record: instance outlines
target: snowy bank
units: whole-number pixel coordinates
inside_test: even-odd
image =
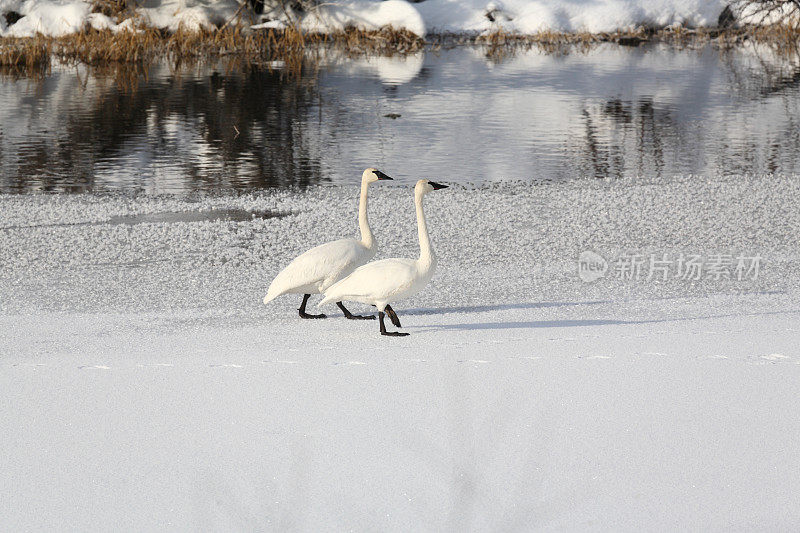
[[[240,12],[237,0],[148,0],[136,7],[136,15],[144,24],[173,31],[182,26],[189,29],[217,27],[241,14],[238,23],[259,28],[280,28],[298,19],[305,30],[319,32],[337,32],[349,27],[370,30],[390,26],[423,36],[428,32],[484,32],[496,30],[528,34],[546,31],[569,32],[608,32],[646,27],[661,28],[670,26],[713,27],[728,4],[727,0],[578,0],[509,0],[497,1],[475,0],[427,0],[414,4],[401,0],[347,0],[321,3],[315,9],[301,13],[287,12],[275,2],[266,2],[262,13],[255,13],[250,6]],[[120,26],[103,14],[91,12],[91,3],[84,0],[0,0],[0,21],[0,36],[31,36],[37,33],[56,36],[78,31],[87,25],[99,29],[115,29],[130,28],[130,21]],[[14,22],[9,24],[6,17],[12,13]]]
[[[716,26],[720,14],[728,3],[723,0],[698,1],[694,0],[645,0],[631,1],[611,0],[553,1],[531,0],[508,0],[487,2],[483,0],[427,0],[417,6],[430,30],[458,32],[469,31],[490,31],[502,28],[507,31],[525,34],[531,34],[544,31],[573,32],[584,31],[594,33],[633,29],[640,26],[660,28],[674,25],[693,26]]]

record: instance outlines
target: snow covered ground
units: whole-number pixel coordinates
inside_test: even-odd
[[[480,32],[500,29],[527,34],[550,30],[602,32],[633,29],[642,26],[662,28],[673,25],[690,26],[716,26],[719,16],[728,4],[725,0],[570,0],[427,0],[412,4],[402,0],[341,0],[333,2],[320,2],[320,7],[312,12],[295,15],[305,29],[324,32],[341,30],[348,26],[374,30],[388,25],[424,36],[428,32]],[[78,31],[88,24],[97,29],[130,30],[132,19],[117,24],[106,15],[91,12],[91,3],[84,0],[0,0],[0,15],[12,12],[23,17],[11,25],[0,16],[0,36],[31,36],[38,32],[50,35],[61,35]],[[137,10],[137,18],[150,26],[175,30],[182,25],[187,28],[211,28],[225,23],[237,15],[239,4],[233,0],[145,0]],[[280,3],[267,0],[265,13],[258,15],[244,10],[243,25],[261,24],[265,27],[281,27],[289,21]]]
[[[326,321],[296,319],[297,298],[281,297],[266,308],[259,303],[272,276],[296,253],[325,240],[354,234],[358,168],[352,184],[240,195],[172,197],[74,195],[0,195],[0,514],[4,530],[140,530],[582,530],[613,529],[792,530],[800,526],[800,454],[798,406],[800,355],[799,180],[795,177],[700,177],[491,184],[474,188],[452,187],[427,197],[428,220],[441,265],[430,286],[412,300],[395,306],[410,337],[381,338],[374,322],[346,321],[332,308]],[[638,255],[676,258],[681,253],[702,255],[708,268],[712,253],[763,257],[759,272],[741,279],[618,279],[615,259]],[[370,212],[383,257],[417,253],[410,187],[373,185]],[[578,276],[577,257],[589,249],[609,260],[606,277],[587,283]]]

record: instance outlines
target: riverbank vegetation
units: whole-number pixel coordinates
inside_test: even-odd
[[[177,63],[232,56],[245,62],[270,65],[278,62],[287,71],[297,71],[320,50],[333,49],[350,56],[374,54],[381,55],[409,54],[422,50],[461,45],[486,46],[488,56],[500,58],[513,54],[514,49],[536,47],[550,53],[590,48],[602,43],[615,43],[622,46],[639,46],[648,42],[659,42],[679,46],[689,46],[709,43],[724,48],[750,41],[765,43],[795,54],[800,40],[800,0],[741,0],[732,4],[733,8],[720,16],[719,26],[714,28],[689,28],[678,25],[662,29],[640,27],[631,30],[606,33],[544,31],[533,34],[522,34],[498,27],[493,31],[466,33],[434,33],[422,38],[406,29],[397,30],[389,26],[374,31],[348,27],[340,31],[325,33],[300,29],[298,12],[314,9],[314,2],[271,2],[282,7],[285,18],[293,24],[250,27],[240,22],[246,10],[265,9],[257,1],[244,4],[235,16],[211,28],[191,28],[180,26],[173,31],[151,27],[135,15],[134,4],[127,0],[94,0],[91,11],[113,19],[120,27],[113,29],[94,29],[88,25],[81,31],[57,37],[37,34],[33,37],[0,37],[0,67],[3,73],[30,75],[47,70],[54,62],[83,64],[95,67],[114,64],[146,64],[154,60],[167,60]],[[731,13],[735,11],[741,17],[745,15],[754,24],[739,24]],[[123,21],[130,22],[123,29]]]

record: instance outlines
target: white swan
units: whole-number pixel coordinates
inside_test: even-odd
[[[349,238],[330,242],[311,249],[297,257],[277,275],[271,284],[263,301],[265,305],[278,296],[289,293],[304,294],[299,310],[300,318],[326,318],[325,314],[313,315],[306,313],[305,308],[310,295],[323,293],[326,289],[352,272],[358,267],[368,262],[376,254],[377,246],[369,225],[367,215],[367,194],[369,184],[379,180],[392,180],[389,176],[373,168],[368,168],[362,173],[361,189],[359,205],[359,224],[361,235],[361,240]],[[375,319],[373,315],[367,316],[353,315],[338,301],[337,304],[347,319]]]
[[[425,287],[432,277],[437,264],[436,257],[431,245],[422,203],[424,196],[430,192],[448,186],[420,179],[415,186],[415,203],[417,219],[420,256],[417,260],[401,258],[390,258],[370,263],[356,269],[348,276],[324,291],[325,296],[319,305],[323,305],[333,301],[339,302],[343,300],[354,301],[374,305],[378,308],[379,313],[380,331],[381,335],[403,336],[409,333],[387,332],[384,323],[384,310],[396,327],[401,327],[398,317],[389,304],[394,301],[414,295]]]

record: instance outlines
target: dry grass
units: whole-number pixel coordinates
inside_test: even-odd
[[[95,66],[112,63],[140,63],[160,59],[182,62],[231,55],[250,62],[274,61],[279,60],[290,65],[299,63],[309,49],[324,46],[336,47],[354,55],[367,54],[404,54],[418,51],[426,44],[423,40],[407,31],[388,28],[378,31],[351,30],[331,35],[303,33],[294,29],[254,31],[244,31],[238,26],[230,26],[217,30],[188,31],[181,29],[173,33],[142,27],[135,31],[112,32],[89,30],[59,38],[39,36],[28,39],[0,39],[0,65],[24,69],[49,64],[52,59]]]
[[[149,60],[160,54],[163,46],[162,40],[155,30],[146,30],[138,32],[118,32],[89,30],[84,32],[50,40],[50,51],[53,56],[63,61],[73,61],[93,65],[116,62],[140,62]]]
[[[49,67],[50,63],[50,51],[47,40],[40,37],[27,39],[9,38],[0,40],[0,66],[22,69],[38,70]]]
[[[80,63],[96,67],[106,65],[145,65],[155,60],[169,60],[176,64],[228,56],[239,62],[256,64],[280,61],[288,72],[300,72],[318,49],[333,48],[350,56],[373,54],[388,55],[414,53],[428,46],[433,49],[462,44],[485,45],[488,58],[499,62],[518,52],[535,47],[546,53],[586,52],[602,43],[610,42],[633,47],[651,41],[670,43],[676,46],[687,47],[709,43],[721,47],[732,47],[748,39],[771,43],[778,49],[783,42],[788,50],[796,50],[800,37],[800,29],[783,25],[737,29],[692,29],[678,28],[655,31],[643,29],[633,31],[595,34],[584,32],[569,33],[543,32],[532,35],[521,35],[500,30],[479,36],[447,35],[430,36],[430,43],[407,31],[385,28],[379,31],[364,31],[352,29],[334,34],[308,34],[295,29],[248,31],[236,25],[213,30],[167,32],[142,26],[135,31],[119,32],[88,30],[61,38],[37,37],[28,39],[0,38],[0,65],[4,72],[33,75],[47,70],[53,60],[69,63]],[[129,9],[128,0],[97,0],[96,9],[117,15]]]
[[[800,41],[800,27],[796,26],[778,25],[773,25],[769,26],[748,28],[744,35],[747,37],[759,42],[765,42],[790,47],[796,47]]]
[[[349,53],[358,54],[378,53],[384,55],[415,53],[424,48],[426,42],[416,35],[407,30],[397,30],[391,27],[387,27],[380,30],[372,31],[367,31],[352,29],[343,32],[330,35],[320,35],[324,43],[341,49]]]

